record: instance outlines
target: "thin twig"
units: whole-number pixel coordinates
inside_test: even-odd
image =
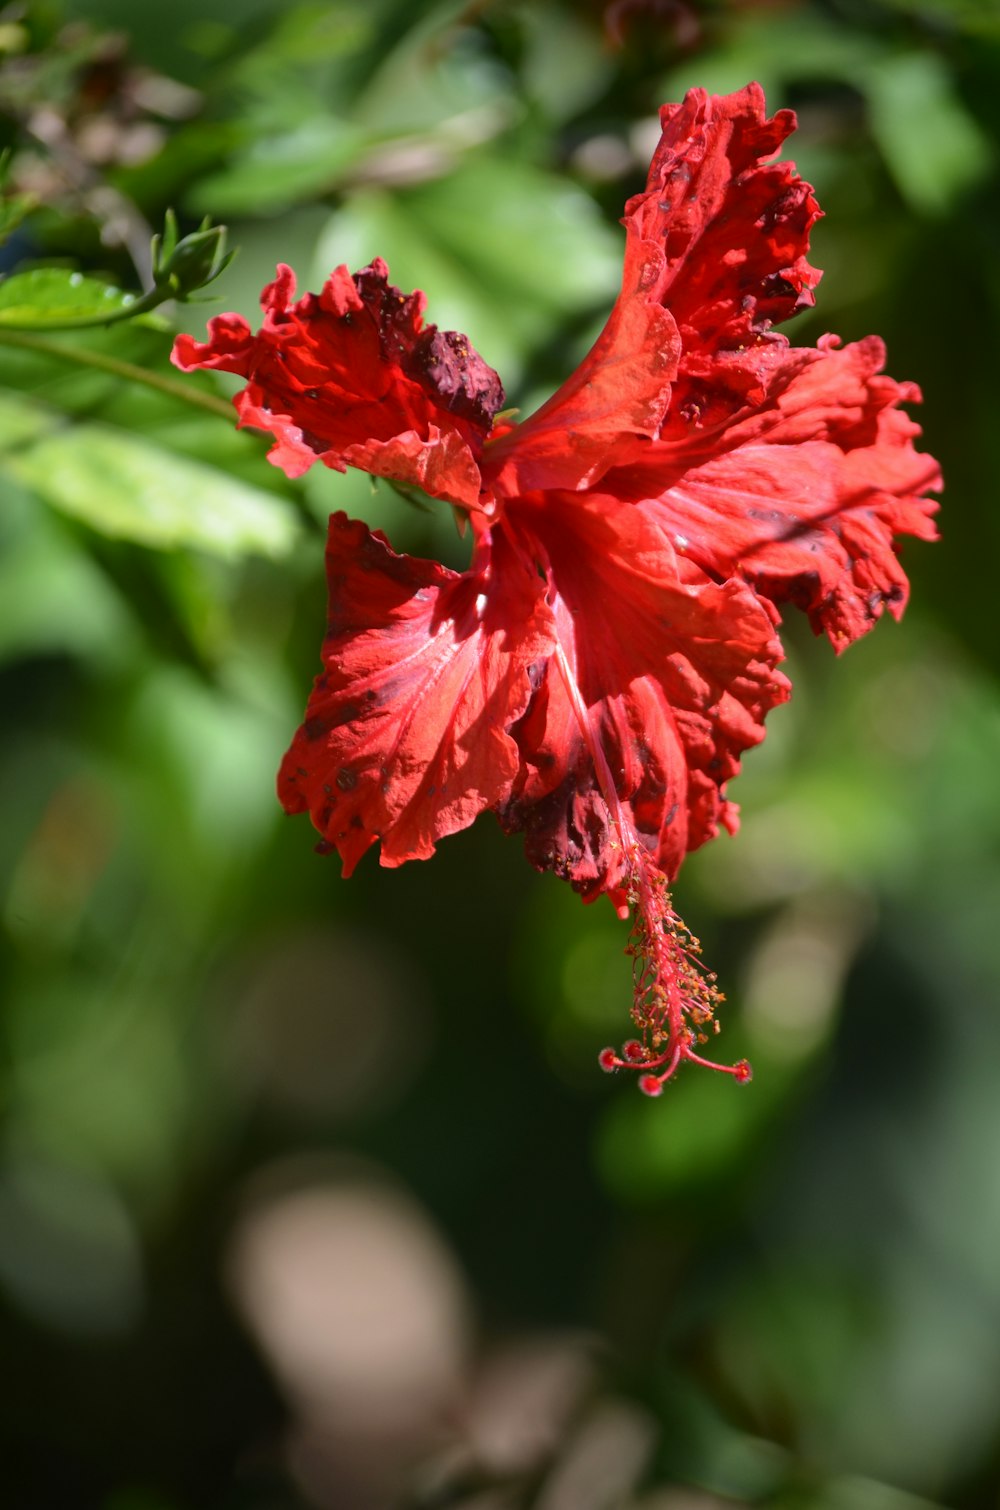
[[[0,344],[12,346],[79,365],[93,368],[155,390],[169,397],[199,408],[232,422],[234,418],[233,405],[228,401],[204,392],[197,387],[151,371],[118,358],[68,345],[34,334],[10,330],[0,326]]]

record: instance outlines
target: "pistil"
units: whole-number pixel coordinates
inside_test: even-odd
[[[632,1018],[640,1037],[627,1040],[619,1054],[612,1048],[603,1049],[598,1061],[607,1073],[623,1069],[640,1072],[639,1087],[648,1096],[658,1097],[683,1062],[689,1062],[732,1075],[740,1084],[749,1081],[753,1073],[746,1059],[729,1066],[706,1058],[697,1051],[720,1028],[715,1013],[724,1000],[714,973],[706,970],[701,959],[701,945],[674,909],[668,882],[640,841],[620,799],[605,754],[564,649],[558,644],[554,656],[582,735],[593,761],[598,784],[625,861],[627,912],[633,922],[625,953],[632,958],[633,978]]]

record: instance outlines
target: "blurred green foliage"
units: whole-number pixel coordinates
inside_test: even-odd
[[[494,0],[494,4],[236,0],[41,0],[0,10],[0,148],[9,149],[0,292],[0,805],[4,1009],[0,1141],[0,1322],[5,1370],[0,1501],[22,1510],[165,1510],[388,1505],[680,1510],[728,1503],[851,1510],[993,1507],[1000,1463],[1000,1103],[995,1090],[1000,1054],[1000,643],[988,567],[1000,550],[994,491],[1000,23],[996,0]],[[745,826],[688,862],[677,896],[729,991],[726,1056],[753,1058],[753,1089],[689,1072],[656,1104],[596,1073],[595,1050],[621,1035],[628,995],[623,928],[529,866],[489,819],[444,844],[429,868],[362,869],[348,885],[312,851],[308,825],[280,819],[272,779],[317,667],[323,611],[322,523],[339,506],[387,530],[396,548],[463,561],[447,510],[421,513],[366,477],[316,471],[291,485],[224,416],[225,380],[175,375],[162,312],[96,328],[44,329],[140,301],[155,281],[149,238],[171,208],[189,237],[209,214],[240,252],[198,303],[177,306],[175,324],[195,332],[219,308],[251,314],[279,258],[314,288],[333,264],[385,257],[398,284],[426,289],[431,319],[467,332],[524,408],[564,378],[603,323],[620,275],[620,206],[642,182],[659,104],[695,84],[726,91],[752,78],[801,117],[792,151],[828,213],[814,240],[825,282],[795,336],[884,334],[894,375],[922,383],[926,435],[949,480],[942,544],[906,550],[914,607],[837,663],[799,627],[791,632],[795,693],[737,783]],[[379,1441],[352,1458],[333,1414],[312,1427],[303,1386],[246,1277],[267,1234],[268,1190],[340,1190],[347,1170],[395,1181],[451,1263],[472,1319],[462,1405],[400,1448],[391,1490],[379,1475]],[[597,1361],[572,1418],[516,1473],[471,1450],[479,1380],[501,1338],[590,1337]],[[574,1455],[599,1439],[593,1471],[572,1488]]]

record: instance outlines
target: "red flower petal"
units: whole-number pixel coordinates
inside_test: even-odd
[[[574,489],[595,484],[633,441],[656,434],[667,409],[680,348],[675,322],[654,296],[663,265],[662,251],[632,227],[628,228],[622,289],[602,334],[576,371],[537,412],[488,446],[483,469],[498,494],[515,494],[550,488]]]
[[[517,526],[545,561],[551,574],[557,635],[630,822],[662,871],[673,877],[686,854],[716,833],[719,824],[735,827],[735,809],[723,798],[724,783],[738,771],[740,753],[763,738],[763,717],[788,695],[786,679],[774,669],[780,653],[769,614],[739,581],[682,583],[669,541],[639,513],[610,498],[552,494],[516,510]],[[500,820],[508,830],[525,830],[528,856],[535,865],[565,874],[586,897],[618,887],[623,879],[624,855],[599,788],[594,762],[556,662],[545,667],[530,708],[515,732],[526,765]]]
[[[277,439],[269,458],[291,476],[299,475],[318,459],[341,472],[349,465],[411,485],[470,509],[482,506],[478,457],[504,395],[499,379],[461,335],[423,326],[424,295],[404,296],[387,281],[387,266],[378,259],[352,278],[342,266],[331,275],[320,295],[308,294],[294,304],[294,274],[284,265],[261,296],[266,319],[256,336],[238,315],[223,315],[211,320],[206,344],[184,335],[177,338],[172,359],[181,369],[216,368],[246,376],[248,384],[235,400],[241,424],[271,431]]]
[[[662,136],[652,162],[645,191],[629,200],[624,219],[627,237],[622,291],[603,334],[575,373],[535,414],[489,447],[487,464],[497,492],[511,494],[550,488],[573,489],[596,485],[632,443],[657,435],[668,411],[706,412],[719,374],[699,368],[699,354],[746,348],[769,338],[770,327],[811,303],[820,274],[806,260],[809,230],[820,213],[811,189],[788,163],[765,163],[795,127],[795,115],[788,109],[767,120],[759,84],[722,98],[692,89],[681,104],[662,107]],[[736,388],[735,398],[725,394],[725,413],[746,400],[744,375],[735,369],[725,375]]]
[[[394,553],[383,538],[341,513],[331,516],[327,552],[330,611],[323,653],[325,671],[316,681],[304,722],[284,760],[278,778],[279,796],[287,812],[309,811],[318,830],[340,854],[348,876],[368,847],[381,839],[381,864],[391,866],[430,856],[439,838],[468,826],[482,810],[506,799],[518,767],[518,748],[507,730],[523,713],[530,695],[527,665],[545,654],[552,643],[541,581],[500,542],[492,560],[465,574]]]
[[[685,350],[731,350],[755,343],[763,332],[814,302],[812,291],[821,276],[806,260],[809,232],[820,212],[811,187],[797,176],[792,163],[766,163],[796,126],[795,113],[784,109],[768,120],[761,86],[754,84],[723,98],[693,88],[682,103],[665,105],[661,111],[662,134],[650,167],[646,190],[627,203],[625,224],[637,226],[645,240],[660,243],[666,256],[657,292],[676,320]]]
[[[730,426],[712,436],[693,435],[686,446],[661,443],[646,448],[644,465],[616,472],[607,485],[642,503],[686,556],[715,577],[739,574],[775,603],[791,601],[806,610],[816,631],[824,631],[839,650],[871,628],[886,606],[898,619],[905,605],[909,586],[896,554],[895,536],[906,534],[933,540],[935,503],[922,495],[941,484],[935,460],[913,449],[919,428],[897,405],[920,398],[917,388],[880,375],[885,350],[875,337],[839,350],[829,337],[817,351],[770,350],[766,369],[758,367],[765,394],[758,406],[740,411]]]

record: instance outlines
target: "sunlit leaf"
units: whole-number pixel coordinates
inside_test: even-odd
[[[9,450],[23,445],[50,429],[54,422],[53,412],[43,405],[5,392],[0,399],[0,458]]]
[[[14,475],[31,486],[52,506],[79,519],[100,533],[158,548],[192,547],[231,557],[249,553],[277,556],[288,550],[295,536],[294,515],[281,499],[233,479],[214,468],[193,462],[112,427],[89,424],[47,434],[29,447],[7,458]]]
[[[425,184],[406,200],[414,220],[481,279],[491,301],[505,304],[505,291],[518,291],[523,301],[565,313],[614,296],[620,279],[623,239],[607,223],[590,197],[566,180],[525,164],[493,155],[480,156],[447,179]]]
[[[525,33],[524,80],[533,100],[546,119],[556,124],[568,119],[590,104],[607,85],[613,69],[612,57],[604,39],[585,16],[573,13],[568,9],[544,6],[525,6],[521,18]]]
[[[35,516],[10,539],[6,533],[0,542],[0,600],[4,607],[0,622],[0,662],[12,661],[18,656],[56,653],[94,660],[114,660],[134,649],[134,628],[127,610],[107,577],[86,553],[81,552],[51,512],[39,509],[35,498],[24,497],[22,514],[30,509]],[[6,488],[6,508],[11,507],[11,488]],[[68,603],[73,605],[71,615],[65,610]]]
[[[280,135],[255,140],[226,167],[202,179],[189,200],[196,210],[219,216],[266,212],[324,193],[334,187],[354,161],[368,137],[356,127],[328,116],[311,118],[293,130]]]
[[[14,275],[0,282],[0,325],[44,327],[79,319],[113,315],[135,301],[134,295],[72,270],[60,268],[41,268]]]
[[[912,52],[886,60],[870,71],[868,89],[871,129],[902,194],[920,211],[937,215],[947,210],[957,196],[984,177],[994,157],[988,140],[959,99],[942,58],[930,52]]]
[[[466,0],[444,0],[438,5],[424,9],[412,7],[415,24],[401,32],[395,45],[382,51],[376,71],[354,105],[353,118],[369,128],[391,136],[445,130],[457,152],[491,137],[518,114],[509,76],[483,48],[480,35],[466,24],[470,9]]]

